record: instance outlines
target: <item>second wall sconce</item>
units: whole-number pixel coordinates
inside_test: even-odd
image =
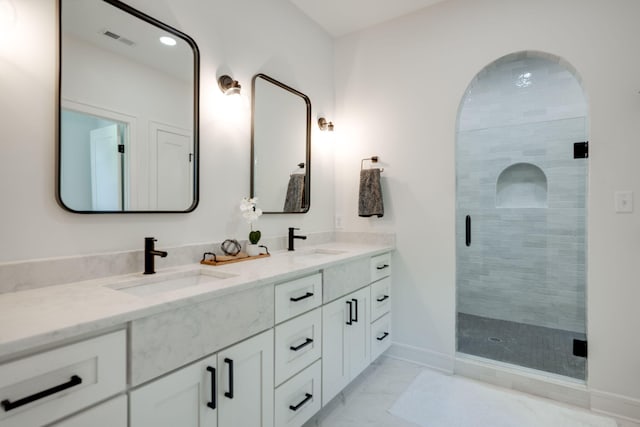
[[[228,75],[223,75],[218,78],[218,84],[221,90],[225,95],[229,95],[240,94],[241,90],[241,86],[239,82]]]
[[[324,131],[328,130],[329,131],[333,131],[334,129],[334,125],[332,122],[328,121],[324,117],[320,117],[318,120],[318,125],[320,129],[320,130]]]

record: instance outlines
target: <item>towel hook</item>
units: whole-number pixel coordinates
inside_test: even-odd
[[[371,161],[372,164],[377,163],[378,163],[379,157],[377,156],[373,156],[369,158],[365,158],[361,160],[361,170],[364,170],[364,162],[368,160]],[[380,172],[384,172],[384,168],[380,168]]]

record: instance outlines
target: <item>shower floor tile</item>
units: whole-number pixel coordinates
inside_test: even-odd
[[[483,317],[458,312],[457,321],[457,348],[459,352],[481,357],[584,380],[586,376],[586,358],[573,356],[573,339],[586,340],[586,334],[526,324]]]

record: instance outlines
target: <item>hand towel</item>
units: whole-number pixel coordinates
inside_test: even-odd
[[[376,168],[369,169],[362,169],[360,173],[359,200],[359,217],[368,217],[375,216],[382,217],[384,214],[384,210],[380,178],[380,169]]]
[[[283,211],[286,212],[300,212],[303,210],[304,202],[305,174],[291,174],[288,185]]]

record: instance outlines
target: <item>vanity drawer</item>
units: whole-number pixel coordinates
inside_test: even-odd
[[[321,305],[322,301],[322,274],[318,273],[313,275],[276,285],[275,290],[275,322],[279,323],[303,313]]]
[[[371,324],[371,359],[372,361],[376,359],[391,346],[391,315],[388,313],[376,321]]]
[[[389,276],[391,273],[391,253],[388,253],[377,256],[371,258],[370,268],[371,272],[371,281],[373,282],[385,277]]]
[[[274,398],[275,404],[275,425],[279,427],[300,427],[321,409],[321,361],[319,360],[312,365],[276,389]]]
[[[313,311],[276,326],[275,331],[275,382],[277,386],[321,357],[322,331],[321,333],[322,324],[321,309],[318,308]]]
[[[391,277],[387,277],[371,284],[371,320],[374,321],[383,315],[389,312],[391,307]]]
[[[126,332],[122,330],[38,354],[5,364],[0,366],[0,399],[3,409],[0,413],[0,426],[5,427],[14,427],[39,426],[56,420],[124,390],[126,385]]]

